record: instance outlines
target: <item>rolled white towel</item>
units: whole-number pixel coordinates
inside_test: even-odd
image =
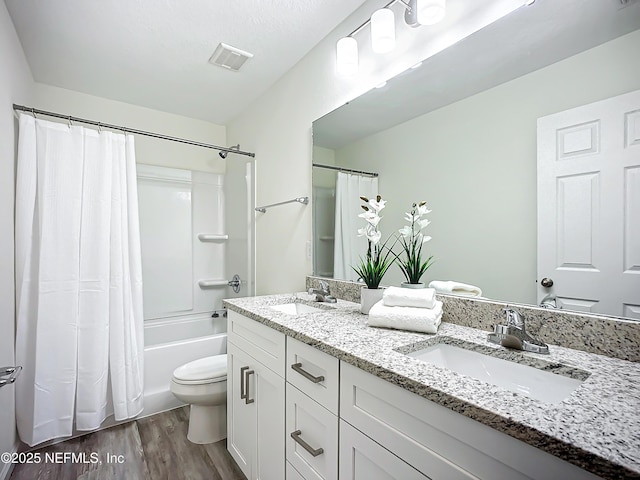
[[[411,307],[431,309],[435,306],[435,289],[429,288],[415,289],[395,287],[389,287],[384,290],[383,296],[384,306]]]
[[[374,305],[369,312],[368,319],[368,326],[381,327],[420,332],[425,333],[436,333],[441,322],[442,312],[442,302],[436,301],[433,309],[429,309],[412,307],[390,307],[385,305],[382,299]]]
[[[451,294],[456,295],[474,297],[478,297],[482,296],[482,290],[476,286],[454,281],[433,281],[429,283],[429,288],[434,288],[437,293]]]

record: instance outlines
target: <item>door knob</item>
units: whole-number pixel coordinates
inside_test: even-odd
[[[554,283],[552,279],[546,277],[541,280],[541,285],[546,288],[548,288],[552,287]]]

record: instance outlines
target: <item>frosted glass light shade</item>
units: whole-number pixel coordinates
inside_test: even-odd
[[[371,32],[372,50],[376,53],[382,54],[391,51],[395,46],[395,19],[393,11],[387,8],[383,8],[374,12],[370,19],[371,23]]]
[[[350,76],[356,74],[358,70],[358,48],[357,41],[352,37],[345,37],[338,40],[336,47],[336,65],[337,73],[342,76]]]
[[[445,16],[446,11],[445,0],[417,0],[416,4],[417,14],[417,20],[420,25],[433,25],[441,21]]]

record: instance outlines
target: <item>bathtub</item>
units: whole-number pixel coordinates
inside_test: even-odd
[[[221,316],[217,318],[212,318],[210,313],[168,319],[152,320],[145,321],[144,332],[144,370],[144,409],[140,417],[148,416],[184,405],[173,396],[169,387],[173,371],[179,366],[191,361],[208,356],[226,353],[226,318]]]

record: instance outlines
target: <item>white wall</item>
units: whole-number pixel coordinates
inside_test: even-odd
[[[494,8],[481,13],[470,11],[464,13],[475,18],[476,23],[469,26],[469,31],[451,30],[447,20],[436,29],[411,29],[398,23],[396,49],[385,56],[374,56],[368,47],[368,29],[364,30],[358,39],[362,45],[360,56],[360,73],[354,77],[340,78],[335,75],[335,42],[366,20],[381,5],[377,1],[369,0],[332,32],[271,88],[238,117],[227,125],[228,140],[231,144],[241,142],[244,149],[256,152],[256,193],[258,205],[288,200],[302,195],[311,196],[312,121],[318,118],[383,81],[405,70],[424,58],[444,48],[449,43],[466,36],[492,20],[489,16],[497,16],[523,2],[514,0],[497,0],[493,2]],[[256,222],[256,290],[258,294],[304,290],[305,276],[312,272],[312,260],[306,257],[306,242],[311,240],[311,208],[298,204],[288,204],[258,215]],[[433,41],[433,32],[440,29],[448,34],[444,41]]]
[[[32,97],[33,79],[29,68],[4,2],[0,2],[0,233],[0,366],[14,365],[15,310],[14,287],[14,204],[15,156],[17,123],[13,114],[12,103],[29,103]],[[14,386],[7,386],[0,389],[0,452],[12,452],[17,442],[15,424]],[[0,479],[8,472],[9,465],[0,463]]]
[[[433,222],[424,232],[434,237],[427,247],[437,260],[424,277],[425,281],[452,279],[481,286],[486,297],[523,303],[536,303],[537,212],[536,207],[536,122],[539,117],[640,89],[640,64],[637,60],[640,31],[636,31],[580,54],[341,148],[336,153],[336,163],[350,168],[380,172],[380,192],[388,202],[381,228],[385,236],[404,226],[403,215],[413,202],[425,200],[433,211],[428,217]],[[392,267],[383,282],[387,284],[398,284],[404,279],[398,267]]]
[[[224,126],[164,112],[38,83],[35,88],[35,97],[31,106],[40,109],[78,117],[197,141],[226,147],[226,130]],[[218,156],[219,151],[142,136],[136,136],[136,158],[139,163],[220,173],[224,173],[226,162]]]

